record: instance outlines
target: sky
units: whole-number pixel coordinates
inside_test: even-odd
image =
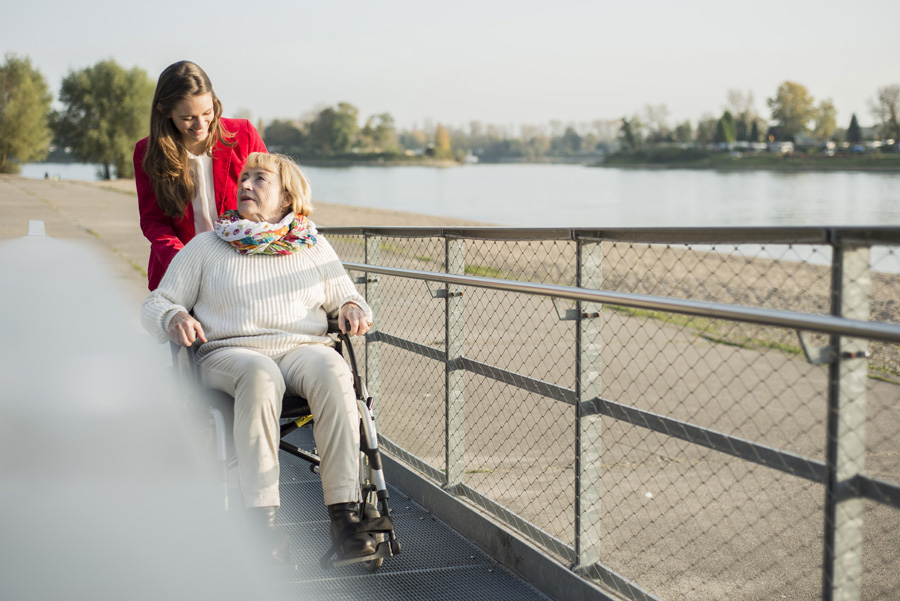
[[[451,2],[400,0],[325,2],[321,0],[191,1],[156,0],[139,4],[117,0],[31,0],[6,4],[0,20],[0,43],[5,53],[29,57],[56,95],[63,76],[111,57],[124,68],[141,67],[154,82],[165,67],[183,58],[196,62],[207,72],[228,116],[248,116],[254,120],[293,119],[342,101],[358,107],[361,118],[388,111],[402,130],[439,123],[465,128],[473,120],[517,129],[521,124],[584,123],[640,114],[646,105],[666,105],[670,124],[723,113],[729,89],[753,93],[757,113],[769,118],[766,101],[786,79],[805,85],[816,101],[831,99],[837,110],[838,125],[846,127],[853,112],[864,126],[873,122],[870,103],[880,87],[900,83],[900,38],[893,27],[900,19],[898,0],[857,0],[851,3],[828,0],[731,0],[455,0]]]

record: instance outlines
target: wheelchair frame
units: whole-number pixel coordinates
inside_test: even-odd
[[[368,571],[375,571],[382,565],[384,558],[400,553],[401,547],[395,533],[388,501],[389,495],[382,465],[373,410],[375,400],[369,395],[358,369],[355,353],[349,336],[339,330],[337,320],[329,319],[327,332],[335,339],[334,350],[343,356],[345,351],[350,366],[360,419],[360,467],[359,471],[361,500],[359,507],[359,523],[350,526],[340,533],[328,551],[320,560],[321,567],[325,569],[356,563],[365,563]],[[318,474],[320,459],[315,449],[305,450],[284,440],[285,436],[300,428],[311,424],[313,420],[308,402],[302,397],[286,393],[283,398],[280,419],[280,449],[308,462],[312,471]],[[207,407],[213,427],[217,463],[219,467],[225,511],[229,510],[228,493],[228,470],[237,463],[237,458],[228,458],[226,422],[223,411],[212,402]],[[374,554],[352,559],[334,559],[342,543],[355,533],[368,533],[374,536],[377,546]],[[202,387],[196,354],[200,344],[196,343],[187,350],[191,381],[199,389],[233,399],[227,393]],[[180,373],[178,358],[182,346],[170,341],[173,366]]]

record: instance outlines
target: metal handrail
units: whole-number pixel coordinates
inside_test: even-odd
[[[828,227],[806,226],[722,228],[700,227],[612,228],[510,228],[490,226],[431,227],[411,226],[372,227],[355,226],[331,226],[319,228],[324,233],[337,236],[350,235],[393,237],[440,238],[463,238],[471,240],[493,240],[516,241],[541,240],[599,240],[613,242],[634,242],[654,244],[776,244],[799,245],[830,245],[838,243],[869,245],[879,244],[900,245],[900,228],[893,226],[861,226]]]
[[[874,339],[891,342],[900,342],[900,324],[862,321],[827,315],[819,315],[686,299],[682,299],[536,283],[525,282],[486,277],[454,274],[344,262],[344,267],[349,270],[423,280],[574,300],[612,304],[643,309],[722,319],[838,335]]]
[[[900,486],[865,470],[861,458],[865,456],[866,378],[870,375],[868,341],[900,343],[900,322],[869,321],[873,287],[884,300],[884,285],[896,285],[892,276],[883,282],[877,272],[895,274],[900,238],[899,227],[667,228],[570,229],[467,227],[434,228],[330,227],[323,230],[330,235],[363,237],[365,262],[343,262],[346,270],[367,274],[358,280],[376,311],[382,300],[378,275],[444,284],[444,309],[445,344],[436,347],[377,329],[367,335],[367,368],[380,387],[382,343],[444,363],[444,453],[442,469],[431,465],[386,442],[412,467],[440,486],[449,497],[463,498],[527,540],[570,563],[569,570],[606,586],[633,601],[657,599],[605,564],[602,537],[598,535],[603,480],[597,470],[602,463],[603,416],[823,485],[826,491],[822,599],[858,599],[861,565],[861,516],[865,499],[900,510]],[[596,318],[602,305],[752,324],[796,331],[807,360],[814,365],[827,365],[826,457],[824,461],[733,433],[713,429],[604,395],[598,375],[603,367],[596,343],[606,320]],[[465,454],[466,372],[574,406],[574,544],[559,539],[517,515],[467,482]],[[743,253],[769,245],[808,246],[811,257],[799,251],[797,260],[817,265],[812,277],[828,279],[825,265],[830,265],[830,315],[607,290],[602,276],[607,243],[646,244],[717,254]],[[574,386],[568,387],[465,356],[465,288],[484,289],[574,301],[577,308],[558,313],[561,320],[573,323],[575,368]],[[466,275],[467,241],[525,242],[554,241],[569,248],[574,243],[575,256],[563,252],[562,259],[575,262],[575,286]],[[443,272],[383,266],[382,249],[398,253],[383,238],[443,238]],[[503,533],[489,528],[493,535],[469,529],[471,539],[490,546]],[[830,335],[827,346],[812,349],[810,333]],[[494,245],[475,244],[473,257],[491,251]],[[543,568],[547,564],[530,556],[526,563]],[[514,562],[527,561],[518,553]],[[454,523],[467,527],[466,519]]]

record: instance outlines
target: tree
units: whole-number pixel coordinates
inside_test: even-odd
[[[63,111],[54,113],[52,119],[55,138],[59,145],[71,148],[74,156],[87,162],[100,164],[104,179],[111,179],[113,170],[118,178],[134,177],[132,158],[134,143],[148,133],[150,109],[155,85],[143,70],[137,67],[127,70],[110,59],[79,71],[71,71],[62,81],[59,99],[63,106]]]
[[[523,157],[529,161],[535,161],[544,157],[551,148],[552,142],[551,138],[542,127],[531,125],[522,125],[520,129],[520,140],[517,148]],[[551,129],[555,128],[551,121]]]
[[[644,115],[647,128],[647,140],[651,143],[656,143],[671,142],[673,139],[668,124],[669,109],[664,103],[659,105],[646,105],[644,108]]]
[[[467,149],[471,148],[467,132],[463,127],[454,127],[450,126],[448,130],[451,146],[453,150],[453,155],[456,160],[460,161],[464,160],[467,153]]]
[[[263,137],[265,142],[268,147],[273,148],[292,149],[302,147],[304,140],[303,133],[293,122],[275,119],[264,130]]]
[[[745,93],[735,89],[730,89],[727,93],[727,109],[735,116],[735,138],[739,141],[749,141],[750,137],[750,132],[757,117],[754,106],[754,97],[752,91],[748,91]]]
[[[900,140],[900,83],[879,88],[878,90],[875,101],[871,103],[871,107],[873,115],[880,126],[880,131],[883,138],[888,139]]]
[[[362,149],[378,152],[397,152],[399,149],[398,139],[393,117],[388,113],[384,113],[369,117],[364,126],[358,131],[358,143]]]
[[[334,128],[335,114],[335,109],[332,107],[327,107],[319,112],[315,119],[309,124],[309,144],[316,150],[324,152],[331,152],[333,149],[333,136],[332,132]]]
[[[439,159],[449,159],[453,157],[452,147],[449,132],[443,125],[438,124],[435,135],[435,156]]]
[[[560,141],[560,146],[563,154],[572,155],[577,154],[581,149],[582,141],[582,137],[577,133],[573,127],[569,126],[566,129]]]
[[[759,119],[754,119],[751,124],[750,130],[747,138],[749,142],[754,143],[759,142],[760,136],[760,124]]]
[[[11,54],[6,54],[5,62],[0,68],[0,173],[18,172],[19,166],[11,162],[12,158],[19,163],[38,161],[46,157],[52,137],[49,121],[50,107],[52,98],[42,74],[31,66],[30,58],[21,59]]]
[[[637,116],[633,116],[630,120],[626,118],[622,118],[618,137],[621,145],[625,150],[633,150],[641,146],[643,139],[643,131],[644,125]]]
[[[713,142],[716,132],[719,120],[709,114],[705,114],[697,123],[695,138],[698,145],[705,146]]]
[[[337,111],[335,115],[334,142],[334,148],[338,151],[345,151],[350,149],[355,141],[356,136],[358,129],[358,109],[350,103],[342,102],[338,104]]]
[[[814,118],[816,113],[813,98],[804,86],[795,82],[785,81],[779,87],[774,98],[767,99],[767,103],[780,134],[786,138],[791,139],[797,134],[806,132],[810,121]]]
[[[608,146],[616,141],[621,124],[619,120],[613,119],[608,119],[606,120],[595,120],[591,124],[595,132],[600,143],[603,143]]]
[[[851,120],[846,133],[846,141],[851,144],[857,144],[862,141],[862,131],[854,112],[851,117]]]
[[[400,145],[404,148],[416,151],[424,151],[427,146],[428,140],[427,134],[421,129],[414,126],[412,130],[403,130],[398,135]]]
[[[398,150],[398,146],[397,135],[394,118],[388,113],[382,113],[370,118],[369,122],[372,126],[372,137],[374,145],[384,151],[389,152]]]
[[[736,127],[734,118],[731,112],[726,110],[717,122],[714,137],[714,142],[721,144],[729,144],[735,142],[736,138]]]
[[[827,142],[832,139],[837,126],[836,121],[836,110],[831,100],[829,99],[820,102],[816,112],[815,123],[813,131],[813,137],[822,142]]]
[[[756,116],[754,106],[755,105],[753,92],[749,90],[745,93],[736,89],[729,89],[727,92],[727,109],[740,117],[743,115],[748,117],[748,121]]]
[[[581,149],[583,153],[591,154],[596,153],[601,142],[594,131],[589,131],[582,136],[581,145]]]
[[[747,120],[747,116],[744,114],[739,114],[735,122],[735,139],[738,141],[749,141],[749,131],[750,125]]]
[[[684,144],[690,143],[692,141],[693,133],[692,126],[689,120],[685,120],[684,122],[677,124],[674,130],[674,135],[675,141]]]
[[[349,150],[356,140],[358,129],[358,109],[351,104],[342,101],[336,108],[328,107],[322,110],[310,125],[309,139],[312,145],[318,150],[325,152],[345,152]]]

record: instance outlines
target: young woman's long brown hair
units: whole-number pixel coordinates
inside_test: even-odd
[[[214,116],[202,153],[209,152],[217,140],[230,147],[229,139],[234,135],[224,129],[221,122],[222,106],[214,91],[210,80],[202,68],[190,61],[180,61],[169,66],[160,75],[153,99],[150,123],[150,132],[146,153],[143,160],[144,171],[153,183],[155,195],[160,208],[166,215],[176,218],[184,216],[186,207],[192,200],[196,192],[196,186],[191,169],[191,163],[180,133],[171,121],[170,116],[177,103],[189,97],[210,93],[213,101]]]

